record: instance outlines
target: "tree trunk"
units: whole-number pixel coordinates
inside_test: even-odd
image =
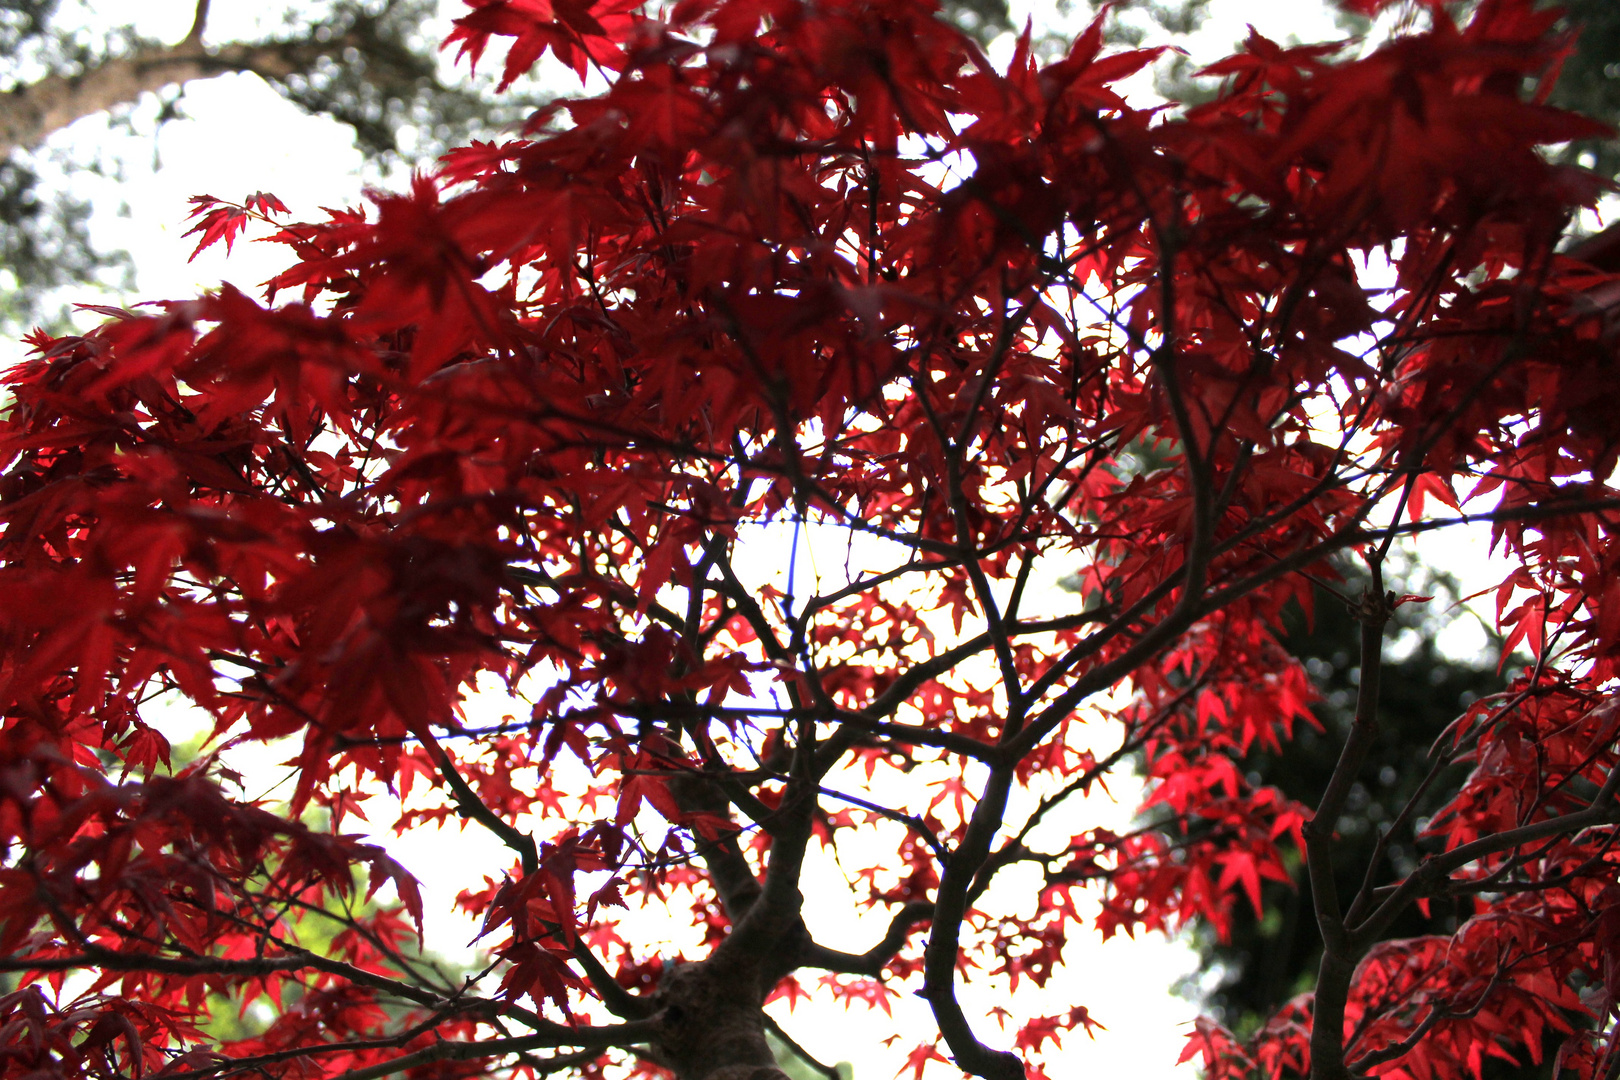
[[[652,1057],[675,1071],[679,1080],[789,1080],[777,1066],[764,1034],[762,971],[758,963],[721,947],[706,961],[673,966],[661,979],[655,1000],[662,1010],[661,1023],[664,1032],[652,1046]]]

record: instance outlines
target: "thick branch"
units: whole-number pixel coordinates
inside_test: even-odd
[[[650,1002],[636,996],[620,986],[583,940],[576,939],[572,953],[583,969],[589,982],[610,1012],[617,1017],[628,1020],[642,1019],[651,1015],[654,1009]]]
[[[760,953],[781,949],[787,935],[804,930],[801,915],[803,897],[799,886],[806,848],[811,837],[819,787],[813,770],[816,754],[816,723],[812,716],[802,716],[799,722],[799,731],[786,786],[782,794],[763,883],[757,901],[751,906],[722,947]]]
[[[346,48],[356,44],[348,35],[333,35],[328,41],[309,39],[231,44],[205,49],[199,37],[190,36],[174,46],[144,46],[124,55],[110,57],[76,74],[53,73],[33,83],[16,86],[0,99],[0,156],[37,146],[54,132],[82,118],[135,102],[145,93],[229,73],[250,72],[276,82],[312,70],[323,57],[340,57]],[[198,18],[202,18],[206,5],[199,5]]]
[[[736,838],[736,832],[718,838],[701,846],[701,855],[728,917],[734,926],[738,924],[760,895],[760,885]],[[730,820],[731,802],[716,777],[694,772],[679,772],[670,779],[669,788],[682,810],[688,813],[701,813]]]
[[[925,953],[923,997],[928,1001],[956,1064],[964,1071],[990,1080],[1024,1080],[1025,1069],[1017,1055],[989,1048],[976,1037],[955,995],[955,980],[963,918],[966,914],[968,889],[988,855],[991,840],[1002,824],[1012,781],[1012,768],[1004,767],[993,771],[977,804],[963,840],[944,867],[931,932]]]

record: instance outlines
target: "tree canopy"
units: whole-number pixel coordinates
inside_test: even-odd
[[[1241,1037],[1206,1019],[1185,1048],[1214,1077],[1479,1076],[1487,1059],[1538,1060],[1549,1040],[1572,1075],[1608,1077],[1620,1058],[1619,802],[1620,510],[1615,268],[1603,244],[1557,254],[1568,221],[1605,190],[1600,177],[1542,152],[1609,129],[1544,103],[1567,42],[1530,0],[1484,0],[1459,25],[1437,4],[1372,53],[1250,40],[1214,68],[1222,93],[1179,116],[1133,107],[1112,88],[1158,51],[1105,52],[1100,21],[1046,65],[1023,39],[1004,70],[925,0],[683,0],[655,18],[630,1],[474,0],[449,42],[475,64],[502,37],[504,84],[549,52],[603,90],[546,107],[515,140],[467,145],[372,206],[296,223],[271,194],[198,207],[202,246],[264,228],[291,253],[262,301],[232,290],[128,312],[81,336],[34,335],[0,421],[0,968],[21,978],[0,1001],[0,1057],[8,1074],[54,1078],[437,1077],[671,1072],[681,1080],[778,1079],[764,1004],[814,994],[872,1008],[915,993],[932,1015],[908,1059],[915,1072],[1026,1080],[1107,994],[1071,970],[1077,1000],[1057,1015],[1031,1009],[1029,991],[1057,979],[1070,938],[1203,925],[1224,936],[1303,860],[1323,952],[1313,984]],[[1389,813],[1369,852],[1367,802],[1352,799],[1410,668],[1385,656],[1387,630],[1415,596],[1389,556],[1403,536],[1484,526],[1512,569],[1494,593],[1505,649],[1531,656],[1437,731],[1427,780]],[[488,831],[511,851],[503,878],[466,881],[458,905],[481,919],[489,967],[457,979],[412,951],[425,912],[413,870],[352,827],[360,796],[382,785],[409,797],[396,832],[440,821]],[[1355,697],[1314,802],[1246,767],[1308,726],[1318,689],[1286,637],[1323,588],[1336,591],[1357,621]],[[215,754],[172,768],[159,714],[179,702],[208,716],[219,742],[289,745],[296,779],[279,803],[243,790]],[[1119,831],[1085,821],[1086,796],[1137,765],[1149,780],[1138,827]],[[875,941],[819,937],[805,896],[885,915]],[[263,1030],[227,1030],[214,1016],[260,999],[278,1005]],[[1073,594],[1031,584],[1050,563],[1077,571]],[[500,723],[472,719],[473,695],[509,695]],[[679,922],[690,946],[659,947],[646,919]],[[1408,912],[1461,912],[1410,937]],[[988,985],[999,1004],[973,1016],[962,995]],[[835,852],[848,878],[819,879],[817,851]]]

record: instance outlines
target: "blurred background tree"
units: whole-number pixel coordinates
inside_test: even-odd
[[[1552,104],[1582,113],[1620,128],[1620,4],[1612,0],[1562,0],[1557,6],[1563,10],[1565,23],[1572,33],[1579,34],[1574,50],[1568,58],[1550,99]],[[1565,160],[1579,163],[1610,179],[1620,177],[1620,137],[1614,137],[1571,143],[1559,152]]]
[[[50,136],[84,117],[104,115],[127,125],[135,107],[151,94],[158,99],[157,125],[183,115],[185,93],[196,83],[235,72],[256,75],[299,109],[346,125],[366,160],[379,169],[428,161],[450,146],[521,120],[539,101],[533,91],[493,95],[481,80],[452,76],[437,50],[442,33],[429,25],[438,13],[439,0],[321,0],[289,9],[262,36],[216,41],[210,27],[210,0],[198,0],[189,30],[179,42],[167,43],[139,35],[133,22],[108,25],[105,15],[75,0],[0,0],[0,283],[0,329],[13,333],[35,319],[60,317],[45,307],[53,293],[67,286],[117,285],[131,266],[127,253],[99,249],[87,228],[91,207],[67,182],[79,171],[114,173],[132,167],[126,162],[49,145]]]
[[[1355,894],[1376,854],[1380,878],[1409,874],[1419,861],[1407,828],[1395,833],[1380,855],[1375,849],[1430,772],[1429,749],[1469,703],[1501,689],[1507,681],[1497,667],[1501,639],[1486,628],[1484,649],[1472,656],[1447,655],[1439,645],[1440,634],[1456,619],[1475,619],[1455,606],[1459,598],[1454,578],[1414,564],[1399,582],[1400,591],[1433,595],[1431,601],[1397,607],[1387,642],[1380,693],[1380,738],[1360,771],[1337,829],[1336,881],[1341,897]],[[1352,722],[1357,692],[1360,626],[1341,597],[1358,598],[1367,585],[1366,575],[1347,559],[1338,566],[1344,580],[1317,589],[1312,618],[1296,607],[1290,612],[1284,645],[1303,662],[1321,697],[1311,709],[1321,729],[1300,725],[1278,754],[1256,749],[1244,762],[1251,781],[1270,785],[1310,807],[1320,800]],[[1206,927],[1196,934],[1207,1004],[1244,1036],[1283,1003],[1314,986],[1323,948],[1303,862],[1293,867],[1293,884],[1264,883],[1266,919],[1259,921],[1245,903],[1236,908],[1229,940],[1221,941]],[[1427,918],[1414,905],[1389,932],[1390,938],[1453,932],[1460,916],[1454,905],[1435,901]],[[1439,803],[1433,796],[1418,799],[1413,817],[1419,832]],[[1442,771],[1429,788],[1440,792],[1459,778]],[[1450,774],[1467,773],[1467,763],[1449,766]]]

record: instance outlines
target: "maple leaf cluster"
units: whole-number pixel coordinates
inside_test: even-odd
[[[1564,45],[1529,0],[1487,0],[1460,26],[1441,10],[1365,56],[1249,38],[1214,100],[1178,115],[1132,107],[1114,87],[1157,52],[1103,53],[1100,22],[1044,67],[1024,37],[1003,70],[922,0],[684,0],[656,15],[617,0],[474,0],[450,38],[473,61],[504,37],[507,84],[548,52],[607,87],[537,113],[520,138],[456,150],[406,190],[299,224],[273,196],[198,202],[202,246],[263,229],[292,256],[261,302],[233,289],[128,312],[81,336],[34,336],[0,417],[0,969],[19,976],[0,1004],[0,1073],[43,1078],[450,1078],[615,1070],[701,1080],[775,1077],[763,1004],[813,994],[884,1010],[912,991],[934,1017],[907,1069],[1013,1080],[1042,1075],[1049,1047],[1107,1020],[1102,1002],[1026,1008],[1078,935],[1227,925],[1303,857],[1326,950],[1317,985],[1246,1040],[1203,1020],[1186,1047],[1214,1077],[1479,1076],[1485,1059],[1537,1060],[1552,1037],[1572,1075],[1609,1076],[1620,1059],[1620,714],[1612,691],[1620,669],[1620,386],[1608,269],[1554,252],[1564,227],[1602,184],[1538,150],[1603,129],[1540,103]],[[1376,857],[1355,896],[1334,891],[1335,827],[1376,730],[1384,629],[1401,591],[1383,572],[1396,539],[1482,521],[1514,568],[1495,595],[1508,642],[1534,654],[1506,692],[1469,705],[1433,749],[1434,777],[1471,767],[1433,820],[1394,822],[1426,855],[1406,874]],[[1298,805],[1240,768],[1312,722],[1312,681],[1279,639],[1345,552],[1367,562],[1356,720],[1317,805]],[[488,968],[455,980],[411,951],[424,914],[414,877],[378,844],[341,831],[361,795],[386,788],[408,799],[395,830],[446,821],[492,833],[511,853],[501,880],[467,881],[458,903],[480,921]],[[177,699],[209,718],[216,745],[287,745],[296,779],[276,801],[244,795],[217,752],[173,762],[160,717]],[[847,904],[888,924],[876,941],[823,940],[804,907],[831,853],[849,870]],[[1087,828],[1083,800],[1135,766],[1148,780],[1136,825]],[[1389,939],[1401,911],[1443,896],[1473,907],[1452,936]],[[1012,1050],[958,1001],[965,981],[999,987]],[[681,955],[638,938],[631,917],[651,910],[690,924]],[[516,704],[501,724],[474,724],[468,701],[500,686]],[[228,1033],[217,1020],[256,1001],[274,1005],[262,1030]],[[1072,595],[1038,585],[1049,567],[1075,575]]]

